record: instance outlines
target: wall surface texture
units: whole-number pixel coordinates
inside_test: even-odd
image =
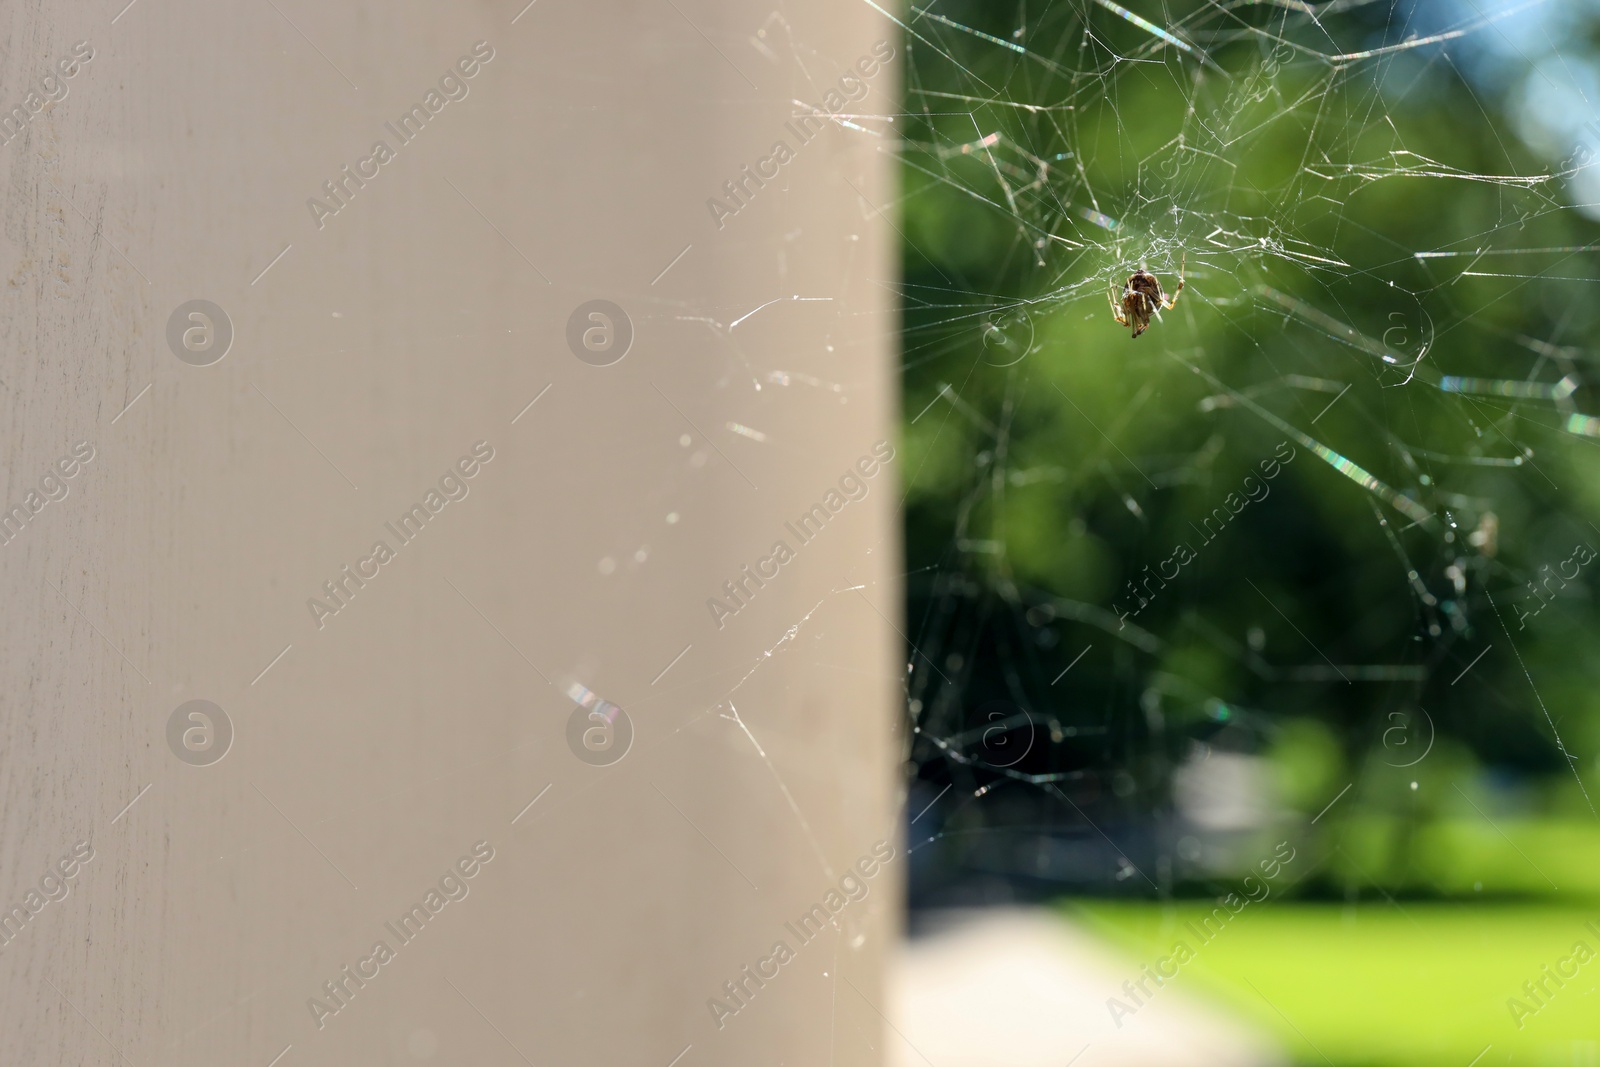
[[[26,0],[0,7],[0,109],[0,251],[0,508],[9,509],[0,543],[0,1063],[113,1065],[604,1064],[878,1063],[886,1039],[879,961],[896,932],[904,848],[896,836],[896,707],[902,664],[894,411],[891,137],[901,39],[873,5],[838,0],[792,9],[731,0],[505,0],[473,3],[145,0],[66,4]]]

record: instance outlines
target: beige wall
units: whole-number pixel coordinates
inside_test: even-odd
[[[80,840],[95,852],[0,952],[0,1063],[172,1065],[297,1064],[515,1063],[626,1064],[690,1064],[877,1063],[884,1042],[879,959],[896,931],[902,856],[719,1031],[705,1001],[761,956],[879,839],[894,841],[894,740],[900,656],[896,461],[803,548],[784,528],[892,431],[894,234],[868,205],[894,202],[886,140],[850,129],[827,128],[719,231],[704,201],[781,136],[795,99],[814,101],[893,27],[857,0],[786,10],[725,0],[538,1],[512,24],[521,3],[206,3],[183,0],[41,5],[30,0],[0,9],[0,107],[11,108],[83,39],[94,52],[25,133],[0,147],[2,508],[20,504],[56,460],[85,440],[95,453],[0,551],[0,907],[11,909]],[[625,708],[637,736],[619,763],[587,766],[567,746],[572,681]],[[626,359],[603,369],[578,361],[563,339],[569,312],[593,297],[624,306],[637,333]],[[191,367],[168,350],[168,316],[192,298],[220,304],[236,334],[220,363]],[[187,766],[168,748],[168,717],[193,698],[216,702],[236,732],[223,760]],[[480,39],[495,53],[409,145],[384,130]],[[407,946],[385,929],[480,840],[495,853]],[[494,455],[406,546],[385,529],[482,440]],[[382,137],[396,155],[319,230],[305,201]],[[783,537],[797,554],[719,630],[705,602]],[[382,538],[396,554],[320,629],[306,602]],[[306,1002],[382,938],[396,954],[319,1029]],[[851,111],[891,112],[899,54]]]

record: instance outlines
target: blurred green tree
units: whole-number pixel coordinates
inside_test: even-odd
[[[1131,823],[1171,812],[1173,771],[1198,745],[1273,754],[1294,773],[1281,798],[1309,818],[1347,782],[1362,783],[1322,828],[1366,816],[1398,821],[1386,858],[1369,858],[1378,881],[1405,882],[1419,824],[1462,813],[1477,764],[1544,784],[1543,807],[1592,817],[1587,793],[1600,749],[1595,572],[1574,547],[1600,544],[1593,384],[1597,224],[1572,204],[1573,163],[1542,157],[1520,139],[1509,99],[1483,99],[1467,38],[1420,46],[1405,41],[1463,24],[1446,5],[1359,5],[1313,17],[1304,4],[1147,4],[1146,23],[1117,4],[1005,5],[958,0],[908,14],[903,192],[908,605],[913,656],[908,695],[921,776],[1016,798],[966,806],[945,830],[1078,826],[1106,817]],[[1134,341],[1108,305],[1141,265],[1173,292],[1181,265],[1188,281],[1181,302]],[[1423,804],[1387,772],[1433,744],[1431,793]],[[999,735],[1029,748],[1018,764],[997,758]],[[1027,726],[1006,726],[998,705],[1021,714]]]

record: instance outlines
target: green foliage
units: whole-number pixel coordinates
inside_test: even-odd
[[[1588,376],[1600,314],[1594,253],[1505,249],[1584,249],[1600,237],[1553,168],[1518,139],[1512,117],[1435,51],[1396,52],[1381,61],[1326,62],[1329,36],[1373,48],[1397,39],[1387,10],[1358,4],[1316,25],[1278,5],[1165,5],[1145,12],[1208,50],[1206,67],[1095,4],[1030,9],[958,1],[919,21],[907,46],[905,383],[908,559],[913,643],[937,664],[959,648],[962,667],[912,679],[925,731],[944,737],[972,728],[971,709],[1000,696],[1063,723],[1107,725],[1106,746],[1063,754],[1047,768],[1102,779],[1121,764],[1152,774],[1131,797],[1153,811],[1166,804],[1162,769],[1218,729],[1217,706],[1233,708],[1228,745],[1275,754],[1288,803],[1309,818],[1351,777],[1364,780],[1351,811],[1391,830],[1366,858],[1397,886],[1417,875],[1389,853],[1457,810],[1455,785],[1470,790],[1485,771],[1549,783],[1529,794],[1544,811],[1591,812],[1574,775],[1600,787],[1600,667],[1595,564],[1559,586],[1550,605],[1520,626],[1536,581],[1583,540],[1600,547],[1600,443],[1569,430],[1568,416],[1600,409]],[[1106,291],[1146,264],[1171,294],[1185,262],[1189,283],[1178,305],[1135,341],[1113,322]],[[1423,770],[1401,780],[1384,768],[1389,715],[1426,709],[1440,739]],[[1260,501],[1229,507],[1284,442],[1295,451]],[[1181,543],[1194,553],[1175,576],[1151,583]],[[1503,383],[1469,394],[1447,387],[1447,375]],[[1567,378],[1579,388],[1569,396],[1517,397]],[[951,27],[951,22],[1025,47],[1027,56]],[[1483,814],[1501,813],[1505,789],[1483,794]],[[1086,645],[1093,649],[1061,685],[1051,682]]]

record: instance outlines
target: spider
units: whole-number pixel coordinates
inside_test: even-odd
[[[1131,327],[1131,337],[1136,338],[1149,327],[1152,316],[1161,311],[1172,309],[1185,284],[1184,273],[1186,254],[1181,261],[1177,288],[1170,300],[1166,297],[1158,280],[1154,275],[1141,268],[1128,278],[1119,304],[1116,298],[1114,284],[1107,293],[1114,317],[1119,324]]]

